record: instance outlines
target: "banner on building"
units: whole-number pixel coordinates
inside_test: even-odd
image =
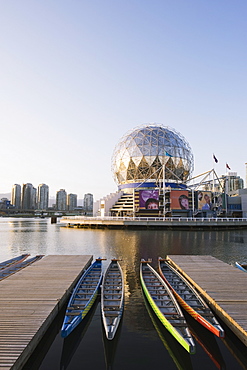
[[[197,193],[198,199],[198,209],[201,210],[211,210],[212,208],[212,195],[210,191],[200,191]]]
[[[139,193],[139,208],[142,209],[159,209],[159,190],[140,190]]]
[[[182,209],[186,210],[190,209],[189,202],[188,191],[172,190],[170,193],[171,209]]]

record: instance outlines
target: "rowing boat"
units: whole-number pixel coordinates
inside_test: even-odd
[[[24,254],[19,256],[18,256],[8,260],[4,261],[0,263],[0,270],[1,270],[15,263],[24,261],[29,255],[30,254]]]
[[[106,338],[111,341],[114,337],[122,317],[124,305],[124,282],[123,273],[120,265],[117,259],[112,259],[104,275],[103,280],[101,294],[101,309],[103,324],[105,330]]]
[[[145,306],[158,335],[170,356],[176,365],[176,369],[181,370],[193,370],[190,354],[186,351],[184,349],[178,342],[166,329],[155,314],[145,296],[144,295],[144,300]]]
[[[247,272],[247,264],[241,264],[237,262],[235,262],[236,267],[242,271]]]
[[[119,340],[121,336],[121,327],[123,323],[123,320],[121,320],[118,328],[114,337],[114,340],[108,340],[106,337],[106,335],[103,335],[104,352],[105,362],[105,370],[112,370],[115,368],[114,365],[115,358],[118,346]]]
[[[43,258],[43,255],[38,255],[27,259],[26,259],[22,261],[18,261],[9,265],[9,266],[0,270],[0,280],[2,280],[19,271],[26,267]]]
[[[74,289],[67,306],[64,319],[61,330],[61,336],[64,338],[68,336],[78,325],[83,319],[89,311],[93,305],[97,297],[99,291],[103,276],[102,269],[102,259],[98,257],[95,261],[84,273],[79,280],[75,288]]]
[[[195,353],[195,345],[183,314],[172,292],[166,283],[156,271],[151,266],[148,262],[142,259],[140,266],[140,278],[143,291],[149,303],[157,316],[163,325],[180,344],[190,353]]]
[[[81,343],[83,339],[86,334],[88,328],[91,323],[97,308],[99,301],[99,295],[98,295],[92,307],[87,314],[80,324],[65,338],[64,337],[60,364],[60,370],[65,370],[68,368],[71,361],[79,346],[81,346]]]
[[[183,275],[170,264],[168,260],[159,258],[158,262],[160,274],[172,291],[177,300],[183,309],[184,309],[197,321],[218,337],[224,337],[224,331],[217,320],[209,307],[206,303],[201,297],[196,290]]]

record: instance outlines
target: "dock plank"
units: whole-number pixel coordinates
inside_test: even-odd
[[[208,255],[169,255],[168,258],[171,262],[197,289],[201,294],[205,300],[221,319],[247,347],[247,274],[232,266]]]
[[[88,267],[92,260],[92,255],[49,255],[29,266],[5,279],[0,282],[0,370],[11,369],[21,369],[32,353],[72,291],[78,279],[81,275],[84,269]]]

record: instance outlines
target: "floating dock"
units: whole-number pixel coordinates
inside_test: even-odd
[[[169,255],[168,258],[171,262],[199,291],[205,300],[218,316],[247,347],[247,273],[240,270],[209,255],[204,256],[200,255]]]
[[[9,369],[16,370],[22,368],[32,353],[54,319],[66,301],[77,281],[83,272],[90,264],[93,257],[89,255],[49,255],[0,282],[0,368],[5,370]]]
[[[247,229],[247,218],[193,218],[175,217],[171,218],[157,217],[99,217],[65,216],[60,219],[60,225],[72,228],[83,228],[102,229],[106,228],[111,229],[156,229],[187,230],[202,230]]]
[[[91,264],[93,256],[88,255],[49,255],[0,282],[0,369],[5,370],[9,369],[18,370],[23,367],[37,346],[51,324],[65,303],[77,281],[85,269]],[[203,297],[218,316],[232,331],[247,348],[247,273],[242,271],[211,256],[183,255],[169,255],[168,259],[177,267],[200,292]]]

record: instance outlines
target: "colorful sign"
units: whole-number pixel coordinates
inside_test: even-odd
[[[159,208],[159,190],[140,190],[139,193],[139,208],[142,209],[154,209],[158,210]]]
[[[197,195],[198,197],[198,209],[201,210],[211,210],[212,208],[212,195],[210,191],[198,191]]]
[[[189,205],[189,201],[188,192],[189,191],[171,190],[170,195],[171,209],[181,209],[186,210],[190,209]]]

